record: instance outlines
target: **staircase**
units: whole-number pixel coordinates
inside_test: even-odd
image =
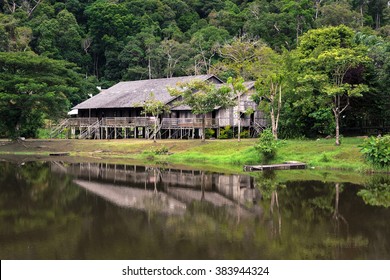
[[[263,130],[267,128],[266,127],[255,121],[251,123],[253,124],[252,125],[253,131],[251,137],[258,137]]]
[[[63,119],[55,128],[51,130],[50,134],[50,138],[55,138],[59,136],[67,127],[68,129],[69,123],[69,119]]]

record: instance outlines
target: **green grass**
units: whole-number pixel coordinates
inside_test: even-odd
[[[278,148],[277,157],[270,163],[281,163],[287,161],[298,161],[307,163],[310,167],[326,169],[337,169],[359,171],[367,170],[371,168],[365,163],[362,155],[359,146],[364,140],[360,138],[344,138],[341,146],[335,146],[333,139],[309,140],[281,140]],[[257,140],[251,139],[240,142],[232,140],[209,141],[202,145],[193,148],[189,148],[166,158],[166,160],[174,162],[190,162],[207,163],[235,165],[256,164],[261,163],[261,158],[253,147]]]
[[[169,160],[175,162],[189,162],[210,163],[218,165],[232,165],[255,164],[259,162],[259,157],[256,153],[253,147],[255,140],[244,140],[240,142],[236,140],[214,140],[212,141],[208,141],[204,144],[175,153],[169,157]]]
[[[149,140],[135,139],[127,139],[125,140],[28,140],[21,144],[5,142],[0,146],[0,154],[44,154],[50,152],[70,152],[73,157],[92,157],[107,160],[117,159],[121,161],[137,160],[150,164],[158,162],[210,168],[238,172],[245,164],[261,164],[261,158],[254,148],[257,139],[243,139],[239,142],[233,139],[225,140],[208,140],[204,142],[197,140],[158,140],[156,144]],[[343,138],[341,146],[334,146],[334,139],[306,140],[280,140],[276,158],[270,163],[281,163],[287,161],[298,161],[306,163],[313,169],[333,169],[363,172],[373,169],[365,162],[358,146],[363,143],[363,138]],[[153,152],[164,147],[168,150],[168,154],[158,155]],[[387,171],[376,169],[374,171]]]
[[[363,139],[359,138],[344,138],[342,144],[339,146],[334,146],[334,139],[306,140],[292,140],[282,141],[278,150],[277,156],[274,162],[293,161],[299,161],[307,163],[310,166],[316,168],[341,169],[358,171],[370,169],[370,168],[364,161],[364,159],[360,151],[359,145],[363,143]]]

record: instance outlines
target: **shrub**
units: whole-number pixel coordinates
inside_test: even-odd
[[[156,155],[165,155],[169,154],[169,149],[165,146],[162,146],[158,147],[152,147],[150,150],[143,152],[147,154],[151,154],[151,156]]]
[[[264,163],[265,162],[267,162],[272,159],[275,158],[277,150],[278,143],[275,139],[270,129],[266,129],[260,134],[258,142],[255,145],[255,149],[262,155]]]
[[[220,136],[219,134],[218,139],[229,139],[233,137],[233,132],[230,125],[226,126],[224,128],[220,130]]]
[[[240,137],[243,138],[250,138],[250,134],[249,130],[244,130],[240,133]]]
[[[205,134],[206,138],[209,139],[213,137],[214,137],[215,133],[216,132],[212,129],[206,129]]]
[[[361,146],[361,151],[364,155],[367,161],[371,163],[372,165],[382,167],[390,167],[390,134],[382,137],[371,137],[365,140]]]
[[[323,162],[330,162],[330,158],[329,157],[326,153],[322,153],[321,156],[320,161]]]

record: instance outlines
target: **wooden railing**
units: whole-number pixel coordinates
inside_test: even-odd
[[[155,122],[155,118],[151,117],[107,117],[101,119],[100,126],[105,127],[154,127]],[[157,124],[163,129],[186,128],[202,128],[202,118],[163,118],[162,120],[158,119]],[[205,128],[214,128],[228,126],[226,125],[236,126],[237,121],[235,119],[232,124],[232,119],[228,118],[205,118]],[[70,118],[67,124],[71,127],[88,127],[95,124],[98,120],[98,118]],[[250,119],[241,119],[241,126],[250,126],[251,124]],[[261,119],[257,120],[257,118],[255,121],[262,124],[266,124],[265,120]]]
[[[98,118],[72,118],[68,119],[68,125],[72,127],[81,127],[90,126],[98,121]]]
[[[107,117],[102,119],[102,126],[115,126],[122,127],[120,126],[127,127],[125,126],[131,127],[140,126],[150,126],[154,125],[155,118],[153,117]]]
[[[162,128],[166,129],[173,128],[201,128],[202,126],[202,118],[164,118],[162,121]],[[219,125],[219,119],[215,119],[207,118],[205,120],[205,127],[218,127]]]

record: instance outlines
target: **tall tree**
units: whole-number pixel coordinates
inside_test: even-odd
[[[246,80],[252,80],[256,75],[254,66],[258,60],[257,52],[264,43],[261,41],[246,35],[247,36],[237,37],[230,43],[227,43],[222,46],[219,51],[220,55],[225,59],[218,65],[216,65],[218,72],[223,75],[229,74],[229,76],[238,77],[242,77]]]
[[[320,8],[320,14],[316,21],[317,25],[321,27],[328,26],[337,26],[341,24],[354,28],[364,25],[364,19],[362,14],[353,10],[351,6],[348,2],[341,1],[332,2],[328,3]]]
[[[32,32],[31,28],[24,26],[20,26],[20,21],[12,15],[0,14],[0,51],[24,51],[29,50],[29,45],[32,38]]]
[[[365,49],[353,43],[354,32],[348,27],[342,25],[337,27],[329,27],[320,29],[312,30],[302,36],[300,45],[298,46],[297,53],[300,59],[300,65],[304,71],[301,74],[302,80],[309,84],[315,84],[319,87],[313,90],[318,90],[319,96],[333,111],[336,127],[335,135],[336,137],[335,145],[340,145],[340,120],[341,115],[348,107],[350,103],[350,97],[355,96],[360,96],[362,92],[368,91],[368,86],[360,81],[362,80],[347,79],[350,76],[362,75],[361,71],[357,71],[359,67],[363,67],[370,60],[366,54]]]
[[[174,76],[174,74],[183,74],[181,67],[183,62],[188,61],[189,57],[191,53],[191,48],[189,44],[185,43],[180,43],[175,40],[171,39],[169,40],[163,40],[161,44],[162,53],[165,55],[165,73],[167,78],[170,78]]]
[[[229,34],[226,30],[212,26],[208,26],[199,30],[193,34],[190,43],[193,47],[195,53],[194,62],[195,67],[194,70],[194,74],[197,75],[201,73],[205,73],[209,74],[213,63],[216,57],[218,57],[218,47],[224,43],[229,37]]]
[[[58,61],[36,55],[30,52],[23,52],[21,53],[0,53],[0,118],[3,128],[7,128],[7,135],[12,138],[16,138],[23,134],[23,136],[34,136],[37,129],[43,124],[42,121],[45,117],[55,119],[63,116],[69,108],[70,104],[69,100],[79,102],[81,98],[86,97],[86,93],[81,91],[83,84],[82,79],[73,69],[74,65],[64,61]]]
[[[282,106],[282,88],[285,77],[285,71],[284,64],[285,58],[268,47],[263,46],[259,52],[259,57],[261,62],[256,83],[256,94],[254,98],[258,100],[262,100],[261,105],[265,111],[269,112],[271,121],[272,133],[275,139],[278,139],[278,132],[279,122]]]
[[[42,0],[4,0],[4,7],[5,5],[7,11],[11,13],[14,13],[20,10],[27,13],[28,17],[30,17],[37,7],[44,1]]]
[[[88,27],[92,42],[91,50],[94,62],[94,75],[98,77],[101,75],[106,75],[109,79],[114,81],[120,79],[123,71],[123,69],[118,69],[118,65],[121,65],[118,59],[119,54],[126,44],[126,38],[135,34],[134,25],[134,17],[129,11],[124,3],[116,3],[116,1],[95,1],[85,9],[85,13],[87,17]]]

